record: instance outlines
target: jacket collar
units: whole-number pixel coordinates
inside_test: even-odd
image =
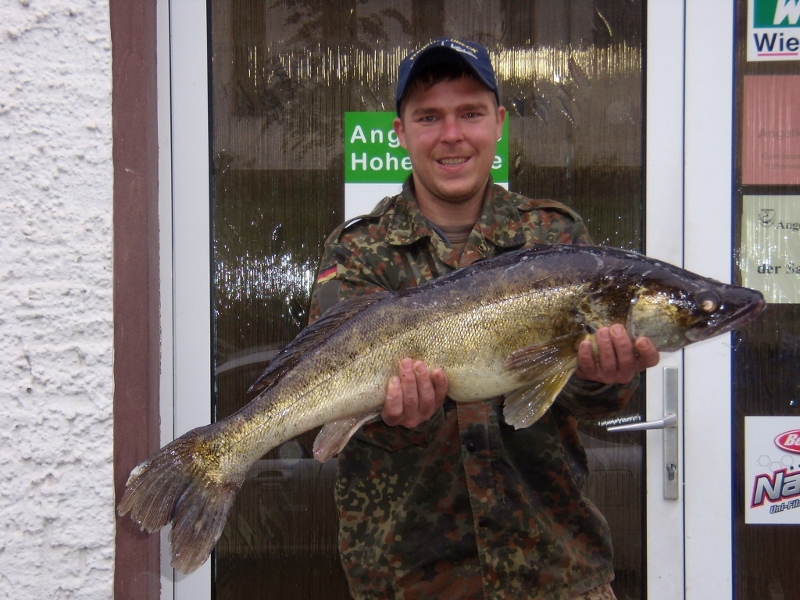
[[[487,187],[481,215],[475,227],[486,240],[499,247],[511,248],[523,245],[526,239],[520,225],[520,212],[503,188],[495,185],[490,176]],[[386,239],[389,244],[395,246],[405,246],[410,245],[424,238],[433,236],[433,230],[430,223],[420,211],[416,199],[411,175],[403,185],[402,193],[396,197],[392,219],[389,226]]]

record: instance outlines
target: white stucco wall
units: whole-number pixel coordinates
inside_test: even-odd
[[[114,515],[112,468],[112,206],[111,51],[108,8],[106,0],[5,0],[0,3],[0,325],[0,598],[111,598],[113,587]]]

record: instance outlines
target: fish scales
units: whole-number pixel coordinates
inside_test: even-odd
[[[223,421],[193,430],[168,445],[132,471],[119,509],[151,532],[171,523],[173,567],[189,573],[205,561],[221,533],[230,507],[251,465],[273,447],[319,425],[325,425],[315,443],[315,456],[322,460],[336,454],[363,422],[380,414],[388,381],[396,373],[398,361],[407,356],[444,369],[449,381],[448,398],[457,401],[478,401],[505,395],[504,420],[515,427],[529,426],[550,406],[576,368],[577,345],[601,327],[620,322],[631,337],[648,336],[661,351],[673,350],[740,326],[755,317],[766,306],[759,292],[720,283],[641,255],[604,247],[542,246],[503,254],[409,290],[371,294],[333,307],[278,354],[253,388],[259,392],[255,400]]]
[[[312,385],[303,371],[297,370],[277,383],[270,396],[263,396],[254,403],[251,412],[266,424],[274,419],[273,412],[284,412],[272,398],[277,396],[286,407],[305,402],[316,409],[303,414],[306,423],[298,429],[304,431],[353,413],[367,411],[382,405],[387,380],[394,374],[398,361],[407,355],[447,369],[456,383],[460,371],[483,374],[474,361],[484,359],[482,365],[499,373],[507,356],[521,345],[527,346],[567,332],[557,330],[555,326],[568,324],[571,319],[550,319],[554,306],[543,291],[508,285],[502,278],[482,273],[478,276],[458,281],[453,289],[441,287],[424,296],[400,296],[393,302],[382,302],[368,308],[359,321],[346,324],[311,352],[307,360],[308,370],[315,373]],[[564,298],[563,303],[573,302],[584,286],[568,286],[570,293],[549,294]],[[492,390],[492,396],[515,388],[507,386],[503,389]],[[276,441],[270,440],[262,445],[272,447]],[[342,369],[342,362],[350,362],[347,369]],[[262,404],[271,405],[271,410],[265,411]],[[455,299],[442,298],[454,294]]]
[[[320,413],[308,416],[308,429],[346,415],[354,410],[365,411],[382,405],[387,380],[395,372],[397,361],[406,356],[422,360],[431,365],[445,368],[452,380],[451,396],[455,399],[484,399],[488,396],[460,395],[457,390],[461,372],[470,378],[463,387],[468,387],[488,372],[502,373],[505,358],[516,349],[567,333],[567,326],[576,327],[573,319],[565,318],[560,320],[549,318],[554,308],[552,297],[563,297],[564,308],[583,291],[583,286],[568,286],[569,293],[555,294],[549,286],[551,301],[542,290],[520,290],[506,284],[503,278],[483,276],[459,280],[454,291],[440,287],[424,297],[424,304],[415,296],[399,297],[395,303],[383,303],[369,308],[354,329],[344,327],[317,349],[309,359],[313,370],[319,371],[319,383],[309,390]],[[519,379],[512,377],[502,389],[491,389],[490,397],[516,388]],[[303,391],[293,388],[285,392],[275,390],[276,395],[296,399]],[[342,371],[339,358],[344,355],[353,358],[352,368]],[[283,379],[287,386],[299,381],[308,389],[298,372],[294,377]],[[455,300],[445,301],[439,297],[449,293],[455,295]],[[383,340],[379,346],[375,346],[374,339]],[[348,402],[331,400],[349,398]]]

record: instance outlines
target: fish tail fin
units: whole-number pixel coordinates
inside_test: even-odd
[[[170,535],[172,566],[184,573],[190,573],[203,564],[210,554],[223,530],[228,514],[244,478],[237,475],[219,476],[219,469],[210,469],[203,458],[208,456],[206,441],[201,436],[201,430],[195,430],[170,443],[149,459],[133,469],[126,485],[126,490],[118,506],[118,514],[122,516],[129,512],[131,517],[143,530],[154,532],[172,522]]]

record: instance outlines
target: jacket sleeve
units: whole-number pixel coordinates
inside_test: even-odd
[[[584,380],[576,376],[572,377],[557,398],[556,402],[580,421],[595,421],[606,417],[622,409],[631,398],[638,387],[641,375],[637,374],[628,384],[618,384],[610,385]]]

